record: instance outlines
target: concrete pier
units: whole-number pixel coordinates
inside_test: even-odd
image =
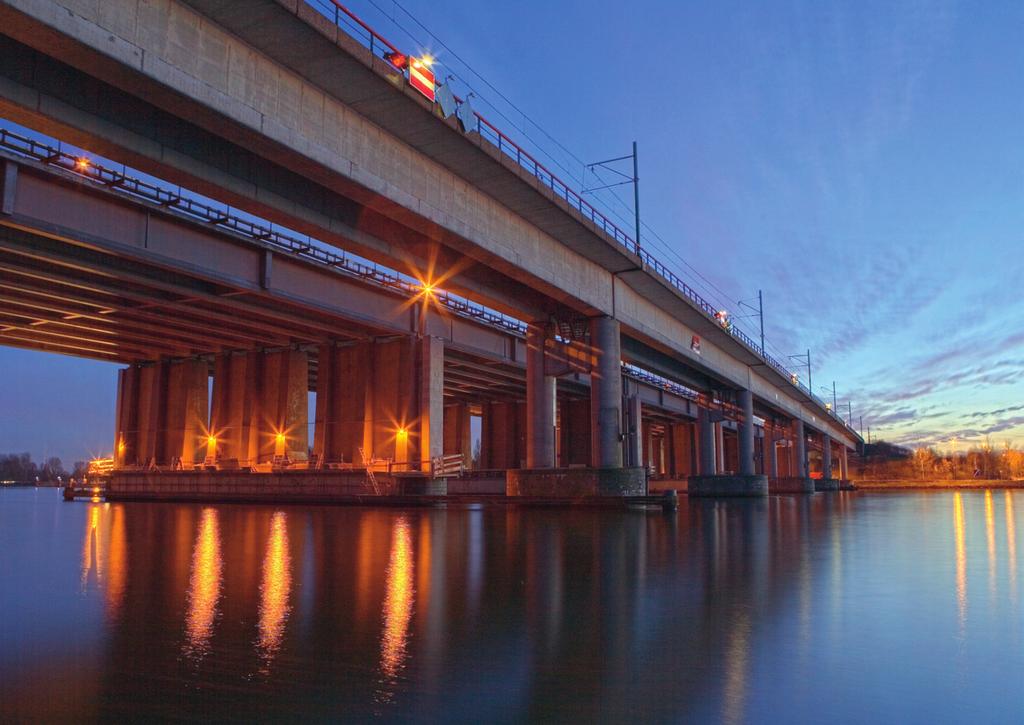
[[[590,334],[593,359],[590,384],[592,441],[591,446],[591,467],[619,469],[623,467],[622,430],[622,379],[619,322],[609,317],[604,316],[591,319]]]
[[[739,474],[745,477],[755,475],[754,446],[755,432],[753,406],[753,397],[751,391],[744,390],[739,393],[739,402],[742,418],[739,424]]]
[[[555,413],[556,377],[546,374],[545,353],[547,334],[543,326],[532,324],[527,329],[526,411],[527,419],[527,435],[526,464],[527,468],[551,468],[555,466]]]

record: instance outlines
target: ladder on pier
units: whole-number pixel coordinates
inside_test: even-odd
[[[367,458],[364,448],[359,447],[359,452],[366,470],[368,480],[369,480],[372,486],[374,493],[379,496],[381,493],[373,468],[373,462]]]

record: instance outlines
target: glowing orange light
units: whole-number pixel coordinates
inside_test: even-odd
[[[121,440],[119,440],[117,448],[118,448],[118,452],[119,454],[123,454],[126,448],[126,444],[122,438]]]
[[[84,171],[88,170],[91,164],[90,160],[86,157],[78,157],[75,161],[75,168],[80,171]]]
[[[408,58],[403,54],[396,52],[390,52],[384,56],[391,64],[398,68],[405,68],[408,63]]]
[[[207,436],[207,446],[210,448],[215,448],[217,443],[217,439],[214,435]]]
[[[285,434],[281,432],[277,432],[275,437],[275,441],[278,443],[284,443],[286,439]]]
[[[401,427],[397,430],[396,434],[398,438],[408,438],[408,431],[405,427]]]

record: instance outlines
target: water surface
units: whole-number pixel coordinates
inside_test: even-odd
[[[525,720],[787,722],[1020,722],[1024,717],[1024,629],[1020,531],[1024,529],[1024,492],[994,491],[829,494],[750,501],[685,501],[677,512],[481,508],[395,509],[219,505],[64,503],[53,489],[0,491],[0,720],[94,720],[211,717],[239,720],[351,720],[505,722]]]

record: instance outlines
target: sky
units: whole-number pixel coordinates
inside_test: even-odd
[[[584,164],[626,154],[638,142],[643,242],[709,300],[738,316],[750,313],[736,302],[764,295],[766,337],[776,358],[811,350],[813,388],[828,399],[835,380],[839,410],[852,409],[854,423],[891,442],[962,450],[982,442],[1024,444],[1024,2],[959,3],[948,0],[897,2],[633,2],[522,0],[516,3],[472,3],[447,0],[351,0],[350,7],[406,52],[429,52],[462,95],[473,91],[475,108],[539,154],[567,181],[600,185]],[[112,365],[0,348],[0,451],[27,451],[74,461],[111,448],[116,370]],[[624,229],[631,226],[631,188],[621,187],[595,196],[622,215]],[[756,329],[757,319],[737,319],[737,323]]]

